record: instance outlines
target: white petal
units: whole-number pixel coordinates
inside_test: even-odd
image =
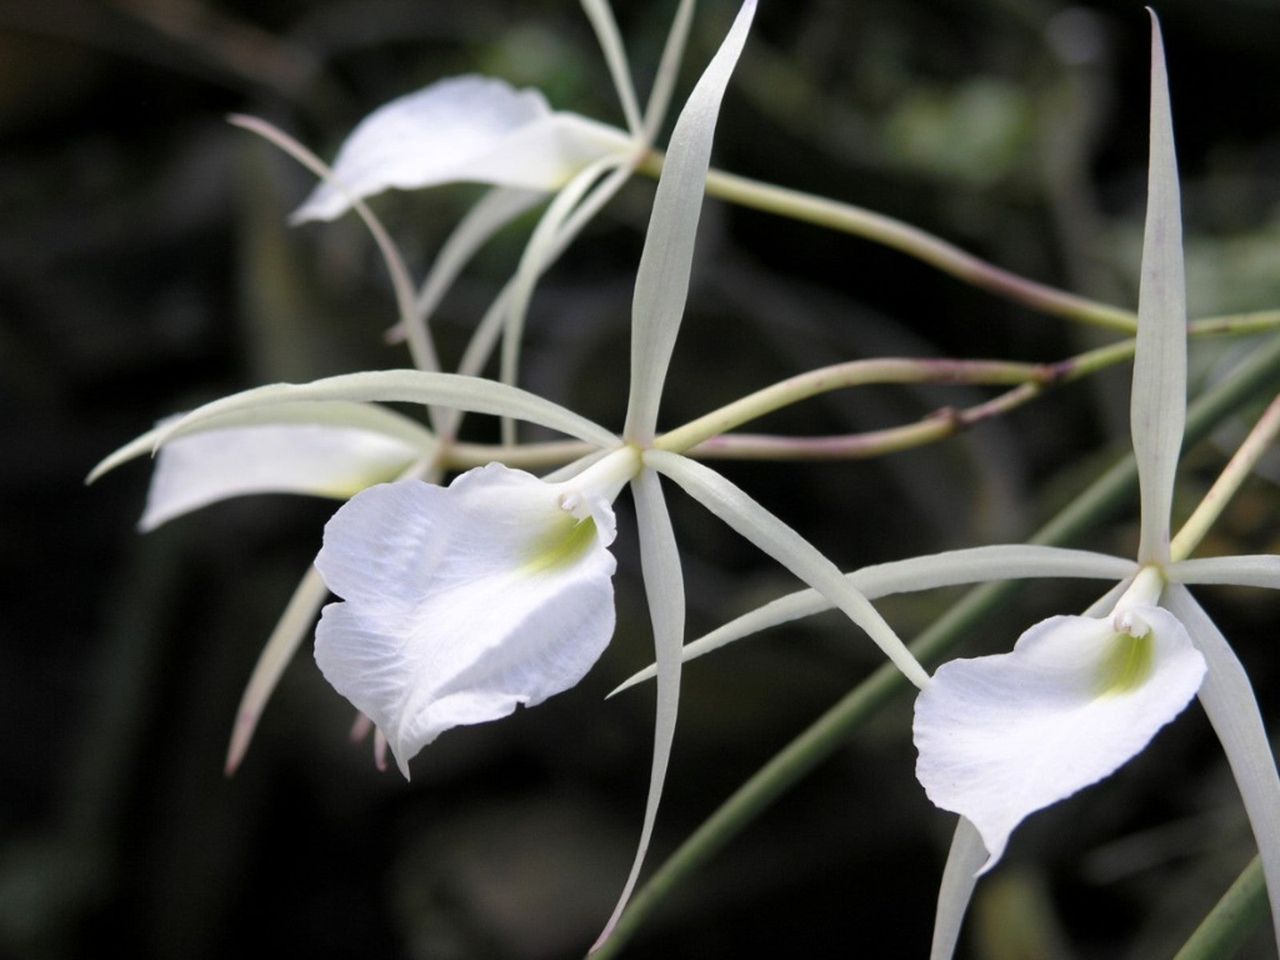
[[[845,575],[852,586],[870,600],[893,594],[1004,579],[1067,577],[1118,579],[1133,575],[1138,567],[1133,561],[1081,550],[1035,545],[988,545],[869,566]],[[742,615],[686,645],[681,653],[685,662],[772,627],[832,609],[832,603],[816,590],[808,589],[789,594]],[[654,676],[652,665],[634,675],[612,692],[610,696]]]
[[[249,426],[214,430],[184,436],[165,446],[158,455],[140,528],[146,532],[175,517],[208,504],[234,496],[270,492],[307,494],[344,499],[369,486],[394,479],[421,457],[425,451],[402,440],[355,428],[310,424]]]
[[[560,112],[522,128],[503,140],[499,149],[466,165],[465,175],[454,179],[491,183],[547,191],[559,189],[587,165],[604,157],[630,153],[635,149],[633,141],[621,130],[572,113]]]
[[[1247,555],[1224,557],[1194,559],[1172,563],[1167,566],[1166,573],[1171,581],[1186,584],[1226,584],[1274,589],[1280,589],[1280,555]]]
[[[964,917],[976,883],[977,873],[988,856],[975,827],[962,816],[958,822],[949,851],[940,887],[929,960],[951,960],[957,944]]]
[[[371,404],[335,401],[308,403],[279,403],[266,407],[238,410],[202,420],[190,433],[235,427],[277,424],[315,424],[324,426],[345,427],[381,434],[424,450],[430,450],[435,442],[433,434],[419,423],[391,410]],[[133,459],[152,454],[161,440],[180,419],[180,415],[163,419],[157,426],[110,454],[93,468],[86,479],[86,483],[92,483],[106,473]]]
[[[387,103],[366,117],[344,142],[333,165],[333,178],[319,185],[293,216],[293,222],[334,219],[348,210],[353,202],[390,188],[413,189],[457,181],[480,182],[539,190],[554,189],[583,164],[605,152],[625,147],[630,142],[624,133],[570,114],[554,114],[536,89],[517,90],[499,79],[470,75],[446,79]]]
[[[681,671],[680,651],[684,633],[685,611],[684,585],[680,558],[658,476],[650,470],[645,470],[633,480],[632,487],[636,505],[642,568],[654,635],[658,682],[654,748],[649,789],[641,835],[631,870],[614,910],[592,950],[606,941],[622,915],[638,880],[655,824],[676,727]]]
[[[694,498],[736,531],[821,593],[865,632],[914,685],[925,686],[929,681],[924,669],[871,604],[840,572],[836,566],[800,535],[715,471],[688,458],[668,452],[650,449],[643,454],[645,464],[668,476]]]
[[[1221,633],[1185,587],[1174,585],[1169,588],[1167,600],[1170,608],[1185,624],[1193,640],[1208,662],[1208,674],[1199,692],[1199,698],[1222,745],[1242,797],[1259,852],[1266,878],[1276,942],[1280,947],[1280,779],[1267,733],[1252,686],[1243,666]]]
[[[675,124],[653,205],[652,213],[637,274],[633,303],[631,378],[625,434],[630,440],[646,443],[653,439],[662,389],[687,299],[690,271],[716,122],[724,92],[742,49],[755,12],[756,0],[746,0],[712,61],[701,76]]]
[[[1111,620],[1059,615],[1035,625],[1021,636],[1012,653],[950,662],[941,667],[915,704],[914,740],[918,750],[917,775],[933,804],[966,817],[978,830],[990,855],[984,870],[1000,859],[1011,831],[1030,813],[1052,804],[1105,777],[1143,749],[1159,729],[1181,712],[1197,691],[1205,671],[1204,660],[1175,616],[1156,607],[1138,606],[1129,611],[1151,628],[1145,640],[1117,639]],[[1136,644],[1142,654],[1130,659],[1124,654]]]
[[[208,421],[235,413],[268,408],[282,403],[296,404],[303,401],[407,402],[432,404],[480,413],[509,416],[537,423],[601,446],[617,446],[617,440],[609,431],[561,406],[529,392],[481,378],[413,370],[386,370],[339,375],[303,384],[274,384],[243,391],[207,404],[188,414],[175,424],[159,431],[154,445],[164,445],[183,435],[207,428]]]
[[[519,704],[532,705],[577,683],[603,651],[613,631],[612,555],[606,550],[614,535],[613,512],[604,500],[591,502],[591,517],[579,522],[559,505],[560,490],[528,474],[493,464],[459,476],[448,489],[413,480],[378,486],[357,495],[330,520],[316,564],[329,587],[346,601],[325,607],[317,633],[316,659],[328,681],[383,731],[405,777],[410,757],[446,729],[506,716]]]
[[[1186,398],[1186,308],[1179,188],[1163,49],[1158,22],[1153,12],[1148,200],[1139,299],[1137,340],[1131,394],[1131,431],[1141,490],[1141,536],[1138,559],[1142,563],[1162,563],[1169,559],[1169,526],[1174,479],[1184,431]]]

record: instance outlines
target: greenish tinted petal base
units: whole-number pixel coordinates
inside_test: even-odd
[[[521,573],[532,575],[562,569],[571,565],[581,558],[591,547],[597,539],[597,529],[594,519],[590,517],[580,520],[567,513],[562,526],[543,535],[534,546],[529,559],[521,569]]]

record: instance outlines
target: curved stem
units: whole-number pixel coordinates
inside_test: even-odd
[[[878,359],[853,361],[821,368],[783,380],[722,407],[658,438],[653,444],[655,448],[672,452],[682,452],[704,441],[766,414],[825,392],[875,383],[1002,384],[1051,381],[1058,376],[1053,366],[993,361],[960,361],[929,359]]]
[[[797,437],[741,433],[711,436],[683,452],[699,460],[721,459],[787,461],[826,461],[873,458],[943,440],[986,420],[1009,412],[1042,395],[1049,388],[1082,378],[1133,356],[1134,340],[1126,339],[1049,365],[1013,364],[993,365],[989,371],[1015,379],[1019,369],[1027,375],[1027,381],[987,401],[964,408],[943,407],[910,424],[845,435]],[[515,468],[534,469],[561,465],[588,454],[591,446],[578,441],[554,441],[507,446],[464,443],[451,444],[442,454],[442,462],[450,469],[464,469],[498,461]],[[776,399],[792,387],[814,387],[820,380],[823,389],[795,395],[793,402],[827,390],[892,381],[874,378],[875,368],[857,367],[851,363],[824,368],[775,384],[750,396]],[[1208,319],[1191,323],[1190,332],[1195,336],[1249,333],[1280,328],[1280,310]],[[713,412],[678,429],[693,432],[693,426],[731,417],[734,409],[741,411],[750,397]],[[682,441],[670,433],[659,437],[655,445],[664,450]],[[938,364],[943,361],[905,361],[911,363]],[[977,374],[980,368],[970,367],[970,373]],[[870,361],[897,364],[904,361]],[[888,365],[879,372],[896,370]]]
[[[892,248],[920,260],[960,280],[1045,313],[1130,333],[1137,329],[1135,313],[1038,283],[989,263],[936,236],[904,222],[860,207],[712,169],[707,176],[706,193],[744,206],[848,233]],[[662,154],[654,150],[641,166],[639,171],[656,177],[662,168]]]

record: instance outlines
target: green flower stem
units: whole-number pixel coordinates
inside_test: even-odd
[[[1004,362],[927,359],[876,359],[853,361],[817,369],[784,380],[740,399],[661,436],[654,441],[654,448],[679,453],[752,420],[808,398],[833,390],[878,383],[1016,384],[1030,382],[1049,382],[1061,376],[1053,365]]]
[[[1240,335],[1267,332],[1280,326],[1280,310],[1268,310],[1239,314],[1218,316],[1189,322],[1188,332],[1192,336],[1231,334]]]
[[[723,847],[769,805],[843,744],[857,727],[896,694],[910,687],[901,674],[886,664],[846,695],[749,779],[684,842],[636,894],[610,939],[592,954],[593,960],[614,958],[668,894]],[[1113,466],[1028,541],[1036,544],[1065,545],[1110,516],[1136,495],[1137,469],[1131,454]],[[1203,438],[1219,422],[1262,389],[1270,389],[1280,371],[1280,337],[1275,337],[1238,367],[1228,379],[1199,398],[1189,409],[1184,443],[1189,446]],[[1016,582],[986,584],[972,590],[911,644],[912,652],[924,662],[935,662],[971,628],[1018,589]]]
[[[1172,561],[1186,559],[1208,532],[1280,431],[1280,396],[1276,396],[1177,535],[1173,539],[1170,546]]]
[[[1137,329],[1135,313],[1034,282],[981,259],[948,242],[904,222],[856,206],[712,169],[707,174],[707,193],[733,203],[848,233],[892,248],[920,260],[960,280],[1042,312],[1130,333]],[[663,155],[653,150],[642,163],[638,171],[657,178],[662,168]]]
[[[790,437],[754,434],[714,435],[683,451],[698,459],[809,461],[860,459],[876,457],[942,440],[985,420],[1002,415],[1038,397],[1053,386],[1071,382],[1133,358],[1135,340],[1125,339],[1052,364],[911,360],[857,361],[816,370],[775,384],[662,436],[655,445],[665,449],[678,449],[691,436],[711,428],[728,429],[751,418],[823,392],[870,383],[907,382],[988,383],[1025,381],[995,398],[967,408],[938,410],[911,424],[863,433],[817,437]],[[536,469],[562,465],[590,453],[593,447],[580,441],[555,441],[507,446],[464,443],[444,444],[439,456],[448,469],[466,469],[496,461],[515,468]],[[1191,336],[1238,335],[1280,329],[1280,310],[1198,320],[1188,326]]]
[[[744,434],[713,436],[688,451],[689,455],[702,459],[744,459],[782,461],[801,460],[807,461],[865,459],[913,448],[950,437],[983,421],[1006,413],[1031,401],[1053,386],[1075,380],[1133,357],[1134,341],[1130,339],[1085,353],[1056,364],[1044,366],[1025,382],[988,401],[963,409],[948,407],[934,412],[912,424],[854,434],[820,437],[785,437]]]
[[[1254,929],[1268,914],[1265,881],[1260,860],[1256,855],[1230,887],[1175,956],[1173,960],[1226,960],[1238,952]]]

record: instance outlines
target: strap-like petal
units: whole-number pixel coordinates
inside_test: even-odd
[[[695,5],[694,0],[681,0],[671,24],[644,114],[644,138],[646,143],[652,143],[664,122],[687,41]]]
[[[965,915],[976,884],[977,873],[987,858],[987,851],[983,846],[981,836],[973,825],[960,816],[953,837],[940,886],[929,960],[952,960]]]
[[[344,427],[380,434],[427,451],[435,442],[433,434],[419,423],[389,409],[371,404],[336,401],[308,403],[280,403],[265,407],[238,410],[221,416],[208,418],[192,429],[192,433],[219,429],[272,424],[313,424],[335,427]],[[172,416],[112,453],[97,464],[87,476],[86,483],[92,483],[106,473],[136,458],[153,454],[159,441],[179,418]]]
[[[1145,625],[1146,633],[1135,638],[1118,633],[1110,618],[1063,616],[1049,618],[1026,631],[1009,654],[954,660],[943,665],[917,699],[913,732],[918,751],[917,776],[933,804],[967,818],[977,829],[989,854],[984,871],[1000,859],[1012,830],[1029,814],[1056,802],[1109,775],[1145,747],[1158,730],[1180,713],[1199,689],[1206,665],[1179,620],[1165,609],[1135,605],[1127,614]]]
[[[755,12],[756,0],[746,0],[720,47],[696,85],[675,124],[656,194],[636,279],[632,312],[631,380],[625,434],[626,438],[646,445],[654,436],[662,389],[687,299],[690,273],[713,137],[723,95],[742,49]]]
[[[582,6],[595,32],[621,104],[628,128],[634,136],[641,133],[640,112],[626,52],[610,5],[608,0],[581,0]]]
[[[480,378],[412,370],[391,370],[346,374],[301,384],[273,384],[240,392],[202,406],[158,433],[155,443],[157,447],[200,429],[206,429],[208,421],[235,413],[269,407],[277,404],[313,401],[403,402],[433,404],[472,412],[512,417],[540,424],[601,446],[617,446],[617,438],[604,428],[557,404],[524,390]]]
[[[1237,784],[1255,837],[1266,878],[1276,942],[1280,947],[1280,776],[1254,692],[1244,668],[1223,635],[1185,587],[1173,584],[1168,588],[1165,602],[1173,613],[1181,619],[1208,664],[1208,674],[1199,692],[1199,698],[1222,746]]]
[[[1019,544],[982,546],[865,567],[846,575],[851,585],[871,601],[892,594],[1004,579],[1075,577],[1120,580],[1137,572],[1135,562],[1087,551],[1036,545]],[[777,625],[810,616],[831,609],[833,604],[815,589],[805,589],[780,598],[740,616],[683,647],[682,656],[686,662]],[[652,665],[629,678],[609,695],[615,694],[656,675]]]
[[[1149,183],[1139,299],[1139,317],[1131,396],[1131,431],[1141,490],[1141,533],[1138,560],[1142,563],[1163,563],[1169,559],[1170,515],[1174,479],[1185,426],[1186,386],[1186,306],[1179,188],[1165,62],[1158,21],[1152,13],[1152,38]]]
[[[318,186],[292,217],[293,222],[334,219],[350,209],[352,199],[363,199],[390,188],[415,189],[456,181],[478,182],[540,190],[555,189],[586,163],[604,153],[624,148],[630,140],[625,133],[574,115],[552,113],[541,93],[533,89],[517,90],[499,79],[469,75],[445,79],[383,105],[360,122],[338,151],[332,178]]]
[[[147,532],[178,516],[225,498],[258,493],[294,493],[345,499],[374,484],[393,480],[432,449],[383,434],[350,427],[303,423],[259,425],[210,430],[181,437],[159,451],[139,528]]]
[[[434,259],[415,300],[414,322],[422,328],[429,327],[430,319],[458,276],[475,255],[492,237],[515,219],[545,199],[545,193],[508,187],[497,187],[488,191],[467,213],[450,234]],[[397,339],[407,333],[397,327],[388,333],[388,339]]]
[[[517,384],[519,359],[524,337],[524,327],[530,300],[536,285],[549,263],[549,256],[555,249],[566,222],[576,209],[598,190],[611,196],[632,174],[625,156],[610,155],[588,164],[561,189],[541,218],[522,254],[506,307],[500,367],[500,381],[511,385]],[[503,420],[502,442],[509,445],[517,442],[512,421]],[[607,174],[607,179],[596,188],[596,183]]]
[[[592,502],[590,516],[579,520],[560,505],[561,490],[528,474],[493,464],[461,475],[447,488],[412,480],[370,488],[351,500],[326,524],[324,545],[315,562],[330,589],[346,601],[325,607],[316,636],[316,659],[327,680],[382,730],[402,772],[408,777],[408,759],[442,732],[457,725],[483,722],[510,714],[518,704],[533,705],[577,683],[605,648],[615,626],[611,577],[616,565],[607,548],[614,535],[612,511],[606,501]]]
[[[1245,555],[1237,556],[1191,559],[1169,564],[1166,568],[1166,575],[1171,581],[1186,584],[1226,584],[1274,589],[1280,589],[1280,555]]]
[[[929,684],[927,673],[872,605],[826,557],[801,536],[717,472],[688,458],[664,451],[648,450],[644,456],[644,462],[673,480],[695,499],[739,533],[814,588],[864,630],[906,677],[919,688]]]
[[[632,867],[617,905],[593,949],[604,943],[616,925],[635,888],[650,841],[661,797],[676,726],[681,670],[680,652],[684,633],[685,610],[684,587],[680,557],[658,476],[650,470],[644,470],[633,481],[632,488],[636,506],[642,569],[653,628],[658,681],[654,747],[650,783],[640,841]]]

